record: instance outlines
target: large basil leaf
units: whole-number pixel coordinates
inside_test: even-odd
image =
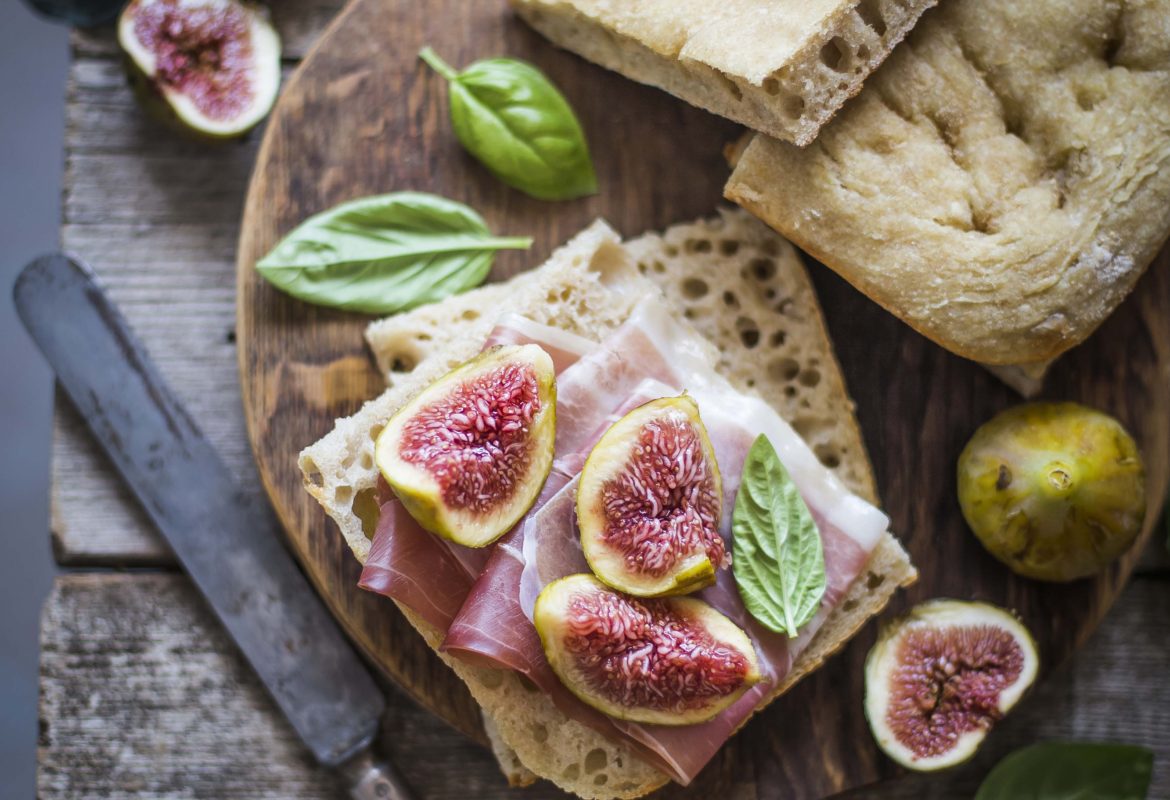
[[[826,574],[821,537],[811,514],[769,440],[761,434],[750,448],[743,470],[741,485],[737,494],[733,517],[733,572],[741,598],[751,615],[769,630],[795,637],[799,628],[816,614],[826,587]]]
[[[1026,747],[1007,756],[992,770],[976,794],[975,800],[1144,800],[1147,796],[1153,766],[1153,753],[1145,748],[1120,744],[1061,742],[1045,742]]]
[[[483,219],[468,206],[432,194],[401,192],[352,200],[314,216],[300,224],[255,265],[260,274],[278,288],[295,297],[313,303],[367,313],[393,313],[438,300],[481,284],[488,274],[497,249],[526,249],[532,244],[529,237],[493,237]]]
[[[556,200],[573,198],[596,193],[597,181],[584,134],[572,109],[557,88],[533,65],[515,59],[499,58],[477,61],[461,72],[455,71],[428,47],[419,56],[448,81],[451,120],[456,136],[465,148],[503,182],[539,199]]]

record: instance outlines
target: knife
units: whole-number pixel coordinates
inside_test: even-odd
[[[86,265],[60,253],[33,260],[18,276],[13,293],[18,314],[96,438],[317,762],[340,771],[354,800],[410,800],[410,791],[389,765],[373,756],[373,745],[386,700],[283,544],[277,522],[267,503],[251,487],[241,487],[168,386]]]

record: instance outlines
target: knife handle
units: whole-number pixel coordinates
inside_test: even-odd
[[[346,783],[352,800],[414,800],[414,796],[404,781],[390,764],[375,757],[368,747],[343,764],[339,769]]]

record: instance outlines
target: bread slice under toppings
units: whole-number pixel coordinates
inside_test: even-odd
[[[369,548],[362,517],[377,480],[376,470],[364,467],[374,434],[394,410],[437,377],[478,351],[495,320],[482,314],[484,308],[506,309],[598,340],[626,319],[640,295],[660,289],[685,318],[721,351],[716,368],[742,391],[757,393],[777,409],[854,492],[875,501],[872,472],[811,285],[793,247],[744,212],[735,211],[621,244],[609,226],[597,222],[555,253],[545,265],[502,284],[495,284],[371,324],[366,337],[388,377],[389,389],[300,455],[307,488],[339,525],[356,556],[363,562]],[[637,757],[627,744],[610,740],[558,711],[547,696],[528,689],[514,673],[476,667],[440,653],[481,705],[495,753],[510,781],[520,786],[542,776],[585,798],[638,797],[665,783],[667,777]],[[886,604],[896,589],[914,580],[915,572],[899,543],[887,533],[866,566],[867,581],[857,580],[774,695],[778,694],[817,667]],[[443,635],[404,608],[403,612],[436,651]]]

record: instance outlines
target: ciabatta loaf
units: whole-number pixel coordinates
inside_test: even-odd
[[[805,150],[759,135],[744,150],[726,187],[727,197],[744,206],[916,329],[956,353],[984,363],[1020,365],[1035,378],[1046,362],[1086,338],[1125,298],[1170,233],[1170,0],[949,0],[926,17],[869,82],[860,96]]]
[[[872,473],[847,394],[808,278],[792,246],[744,213],[738,211],[622,244],[609,227],[598,222],[555,253],[545,265],[503,284],[491,285],[372,324],[366,337],[387,374],[390,388],[300,456],[306,487],[337,522],[359,561],[368,554],[369,508],[377,477],[373,462],[373,440],[392,412],[419,390],[479,349],[496,317],[486,310],[513,311],[597,340],[623,321],[641,295],[660,290],[721,353],[717,368],[744,392],[755,392],[774,405],[850,488],[867,499],[876,500]],[[512,673],[474,667],[440,654],[465,682],[481,706],[500,765],[513,783],[527,783],[538,775],[586,798],[638,797],[665,783],[666,777],[639,759],[625,744],[616,743],[560,713],[546,696],[525,687]],[[867,565],[866,580],[858,579],[776,694],[815,668],[885,606],[895,589],[914,580],[915,572],[899,543],[887,534]],[[406,610],[407,617],[436,650],[442,635]]]
[[[803,145],[808,143],[914,25],[920,14],[938,0],[623,0],[511,0],[516,10],[530,25],[557,44],[632,79],[661,88],[690,103],[774,136]]]

